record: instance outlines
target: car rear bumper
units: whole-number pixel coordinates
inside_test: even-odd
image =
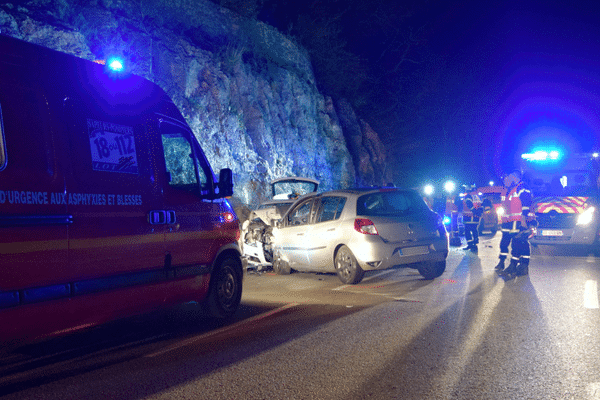
[[[445,260],[448,254],[448,240],[445,238],[434,241],[424,242],[416,242],[408,244],[390,243],[379,243],[375,246],[365,243],[350,247],[356,257],[359,264],[363,270],[381,270],[390,268],[395,266],[415,264],[427,261],[441,261]]]

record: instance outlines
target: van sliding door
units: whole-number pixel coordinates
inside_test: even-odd
[[[66,201],[69,212],[73,215],[73,222],[69,229],[70,275],[74,280],[82,281],[77,288],[84,292],[109,290],[115,287],[139,283],[146,277],[138,272],[162,268],[165,264],[163,227],[149,223],[150,213],[159,207],[157,200],[159,195],[150,164],[149,138],[141,116],[121,116],[117,107],[111,115],[107,111],[100,113],[94,104],[85,105],[74,99],[67,109],[69,116],[69,157],[72,173],[68,176]],[[98,279],[106,277],[112,278],[107,280]]]

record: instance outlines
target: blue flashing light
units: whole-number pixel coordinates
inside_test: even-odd
[[[451,218],[447,216],[445,216],[444,215],[443,220],[444,225],[450,225],[451,221]]]
[[[122,72],[124,69],[124,65],[122,60],[118,58],[112,58],[107,61],[108,68],[112,71],[117,72]]]
[[[523,154],[522,153],[521,158],[528,161],[537,162],[554,162],[558,161],[562,158],[562,154],[557,150],[552,150],[548,151],[544,150],[537,150],[536,152]]]

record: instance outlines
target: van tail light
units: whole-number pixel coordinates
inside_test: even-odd
[[[235,219],[235,215],[233,213],[229,212],[224,212],[223,214],[222,212],[222,217],[224,220],[224,222],[231,222]]]
[[[378,235],[378,232],[373,222],[369,219],[361,218],[357,218],[354,222],[354,229],[358,232],[363,234],[374,235]]]

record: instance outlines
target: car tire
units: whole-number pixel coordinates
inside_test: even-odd
[[[346,284],[354,284],[359,283],[363,279],[365,272],[359,265],[355,257],[351,251],[346,245],[342,245],[336,253],[334,262],[336,273],[341,281]]]
[[[424,279],[429,280],[434,279],[440,276],[444,273],[446,266],[446,260],[442,261],[426,261],[419,264],[417,268],[418,272],[422,275]]]
[[[208,294],[204,304],[205,310],[213,317],[219,319],[228,319],[235,313],[241,301],[243,273],[241,260],[238,257],[227,255],[219,261],[213,270],[210,281]]]
[[[289,275],[292,271],[288,263],[280,258],[279,256],[275,256],[273,262],[273,270],[276,274],[281,275]]]

